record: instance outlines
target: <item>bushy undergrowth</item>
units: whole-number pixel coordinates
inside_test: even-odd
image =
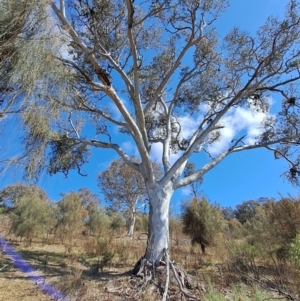
[[[276,203],[273,199],[257,203],[249,202],[239,208],[239,214],[223,215],[219,207],[211,204],[206,200],[192,202],[191,220],[180,216],[170,218],[171,259],[197,278],[200,284],[206,276],[211,279],[203,294],[203,300],[211,301],[216,300],[262,300],[270,295],[266,292],[269,288],[275,293],[298,298],[300,291],[300,221],[300,199],[289,199],[285,198]],[[83,201],[78,193],[65,194],[60,202],[52,205],[42,192],[31,187],[26,190],[27,197],[20,196],[25,187],[21,186],[16,190],[6,190],[2,197],[6,202],[12,194],[18,196],[11,207],[4,206],[0,216],[0,233],[12,242],[20,242],[23,238],[25,245],[21,242],[21,248],[25,246],[27,251],[37,249],[46,250],[50,245],[61,246],[59,253],[60,261],[56,263],[63,271],[73,275],[67,282],[71,292],[75,290],[74,283],[79,279],[84,279],[87,275],[100,276],[113,270],[119,272],[131,269],[144,253],[146,246],[148,217],[146,212],[137,213],[135,230],[133,238],[126,237],[128,223],[125,215],[121,212],[110,211],[88,198]],[[41,218],[25,220],[32,212]],[[210,219],[213,215],[219,226],[214,228]],[[247,293],[243,293],[243,284],[246,288]],[[186,229],[197,229],[198,233]],[[205,254],[201,243],[205,245]],[[189,225],[184,224],[188,221]]]

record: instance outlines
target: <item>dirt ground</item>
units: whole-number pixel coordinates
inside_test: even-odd
[[[0,301],[48,301],[52,300],[77,301],[115,301],[119,300],[144,301],[161,300],[165,285],[166,273],[165,265],[159,268],[154,281],[146,282],[142,278],[131,277],[129,270],[133,265],[135,259],[131,259],[125,264],[120,264],[120,258],[116,258],[115,262],[109,264],[102,270],[98,264],[96,258],[85,257],[80,253],[81,247],[70,252],[62,244],[44,245],[39,243],[29,246],[24,243],[14,243],[10,245],[22,259],[28,268],[29,272],[23,272],[15,263],[15,257],[0,249]],[[188,292],[202,300],[212,300],[216,301],[223,300],[243,301],[262,300],[277,300],[283,298],[276,291],[265,294],[258,298],[254,297],[252,284],[244,280],[244,286],[237,293],[237,286],[233,290],[231,284],[241,282],[241,280],[233,274],[227,275],[221,271],[221,266],[213,261],[208,254],[202,264],[202,270],[193,270],[189,276],[191,280],[191,287]],[[193,300],[183,295],[170,271],[169,300]],[[193,265],[186,257],[186,265]],[[49,290],[56,291],[56,294],[49,294]],[[132,245],[135,246],[141,242],[137,241]],[[214,293],[210,292],[213,283]]]

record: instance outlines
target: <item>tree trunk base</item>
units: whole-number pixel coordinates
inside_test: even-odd
[[[193,286],[191,278],[187,274],[182,267],[173,264],[167,255],[166,257],[165,255],[166,261],[160,261],[158,266],[155,266],[146,259],[142,257],[136,264],[132,271],[132,275],[137,276],[131,279],[131,284],[135,283],[135,287],[139,290],[149,287],[149,283],[157,288],[161,296],[162,300],[178,300],[179,295],[184,296],[190,300],[199,300],[199,296],[195,296],[187,290],[193,290]]]

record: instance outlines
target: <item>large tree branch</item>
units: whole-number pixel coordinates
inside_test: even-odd
[[[161,94],[165,86],[168,82],[171,77],[179,66],[187,52],[195,43],[199,42],[202,38],[202,36],[200,36],[195,40],[193,40],[194,36],[192,35],[191,35],[185,46],[180,53],[172,66],[166,74],[162,80],[160,84],[156,90],[152,98],[147,104],[144,109],[144,113],[146,114],[156,101],[157,99]]]
[[[95,56],[93,53],[85,44],[79,37],[78,35],[69,23],[65,16],[63,14],[57,7],[54,2],[51,1],[50,5],[56,15],[62,24],[63,25],[63,29],[66,30],[73,40],[75,44],[77,44],[90,61],[94,68],[97,75],[99,79],[105,86],[110,87],[111,83],[109,78],[106,72],[106,70],[99,65]]]
[[[286,142],[295,140],[300,138],[300,133],[299,135],[295,135],[288,137],[278,139],[269,141],[264,143],[259,143],[251,145],[243,145],[237,146],[242,140],[245,136],[242,137],[235,142],[234,146],[231,147],[219,155],[209,163],[207,164],[202,168],[191,176],[181,179],[179,179],[175,182],[174,187],[179,188],[190,184],[197,179],[201,178],[204,174],[215,166],[228,155],[232,153],[247,150],[261,148],[267,148],[271,150],[275,150],[273,149],[268,146],[280,143],[286,143]],[[287,161],[293,165],[292,161],[287,158],[284,156]]]
[[[112,58],[111,54],[106,51],[101,45],[100,47],[103,52],[102,55],[107,58],[110,63],[111,63],[113,67],[121,76],[126,85],[127,89],[128,92],[132,99],[134,99],[134,94],[135,92],[133,84],[130,79],[124,71],[124,69]]]
[[[131,52],[133,56],[133,68],[134,84],[135,88],[133,101],[136,113],[136,119],[143,138],[144,144],[147,150],[149,149],[148,141],[145,123],[145,118],[141,102],[140,93],[140,87],[139,70],[140,66],[138,64],[138,59],[137,48],[133,36],[132,29],[134,22],[133,18],[134,14],[134,8],[131,0],[126,0],[128,13],[128,35]]]
[[[167,106],[164,100],[161,97],[161,103],[163,107],[166,117],[166,137],[162,142],[163,147],[162,160],[165,173],[170,169],[169,155],[171,138],[172,138],[171,121],[171,117],[172,117],[171,113],[173,109],[173,103],[170,104],[169,109]]]
[[[145,118],[144,113],[141,102],[140,96],[140,92],[139,71],[137,50],[133,36],[132,29],[134,22],[133,18],[134,14],[134,8],[131,0],[126,0],[128,13],[128,35],[131,51],[133,55],[134,73],[134,82],[135,88],[133,101],[135,109],[137,125],[140,133],[141,133],[141,140],[137,141],[139,152],[142,158],[143,163],[145,167],[144,174],[145,172],[148,180],[151,184],[155,182],[155,177],[149,153],[150,150],[148,140],[145,123]]]
[[[240,96],[240,93],[238,93],[216,116],[211,122],[209,126],[200,134],[194,135],[197,137],[194,141],[188,148],[185,152],[174,164],[162,180],[163,181],[168,181],[175,176],[175,178],[179,176],[183,171],[187,162],[187,161],[190,157],[195,151],[199,144],[201,144],[204,140],[209,134],[212,130],[216,129],[218,123]]]
[[[208,163],[200,169],[194,173],[191,174],[186,177],[179,179],[175,180],[174,187],[175,189],[191,184],[197,180],[202,178],[204,174],[213,168],[219,163],[227,156],[231,153],[232,153],[235,146],[239,144],[243,140],[246,135],[245,135],[235,141],[234,145],[229,148],[223,152],[220,153],[216,158],[212,159],[212,161]]]
[[[174,189],[177,189],[181,187],[186,186],[194,182],[198,179],[201,179],[204,174],[213,168],[219,163],[228,155],[231,153],[231,149],[227,149],[227,150],[218,155],[216,158],[209,163],[203,166],[198,172],[194,173],[193,174],[181,179],[177,179],[174,184]]]
[[[148,141],[142,136],[145,136],[145,127],[140,130],[138,126],[133,119],[114,89],[111,86],[110,80],[109,83],[106,78],[102,78],[103,73],[103,69],[98,63],[94,55],[79,37],[67,20],[56,6],[54,2],[51,2],[51,6],[54,12],[62,23],[64,28],[69,34],[73,40],[81,49],[85,54],[92,64],[95,69],[95,71],[99,78],[106,86],[105,93],[113,100],[115,104],[127,123],[132,132],[133,137],[136,142],[139,152],[145,165],[145,172],[147,173],[147,177],[150,182],[153,182],[155,178],[153,171],[151,162],[150,157],[148,151],[148,145],[144,143]],[[134,11],[129,11],[131,15]],[[133,4],[128,0],[130,2],[131,6]]]
[[[141,172],[140,164],[137,163],[133,161],[132,160],[130,156],[126,154],[118,144],[104,142],[97,140],[92,139],[76,138],[68,137],[68,139],[72,140],[75,142],[80,143],[85,145],[89,145],[97,148],[110,149],[112,149],[117,152],[119,156],[123,159],[125,163],[135,170],[139,172]]]
[[[232,153],[246,150],[260,148],[264,147],[265,148],[271,145],[282,143],[289,143],[290,141],[292,142],[298,139],[300,139],[300,134],[296,134],[298,135],[294,135],[287,137],[285,137],[277,139],[259,143],[251,145],[244,145],[236,147],[232,149]]]
[[[65,6],[65,0],[60,0],[60,11],[64,17],[66,17]]]

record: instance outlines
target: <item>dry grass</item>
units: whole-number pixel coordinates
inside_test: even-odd
[[[137,233],[133,240],[126,237],[106,237],[97,242],[96,237],[79,237],[72,245],[66,246],[59,244],[43,244],[39,242],[34,242],[31,247],[23,243],[12,242],[12,246],[25,261],[48,283],[54,287],[71,301],[122,300],[160,300],[165,284],[165,267],[161,267],[157,274],[156,279],[146,285],[138,278],[132,278],[128,272],[134,265],[144,252],[146,244],[146,235]],[[226,297],[226,300],[238,300],[239,296],[246,300],[237,289],[241,283],[246,287],[249,296],[258,296],[255,284],[232,268],[225,260],[226,256],[226,249],[221,246],[211,247],[207,250],[208,254],[202,255],[200,247],[191,245],[188,238],[177,233],[176,239],[172,239],[171,258],[178,265],[183,267],[189,274],[192,280],[192,294],[196,295],[203,300],[221,300]],[[0,301],[55,300],[40,289],[38,285],[26,274],[22,272],[14,266],[12,260],[6,255],[0,252],[0,292]],[[171,278],[169,300],[188,300],[180,292],[175,282]],[[279,295],[275,292],[260,294],[273,300],[277,299]],[[112,255],[109,261],[104,262],[104,257],[108,254]],[[256,297],[252,300],[261,300]]]

